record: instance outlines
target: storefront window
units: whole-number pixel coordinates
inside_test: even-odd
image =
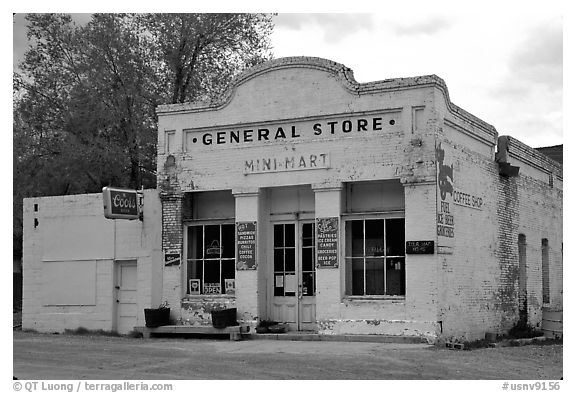
[[[233,294],[235,286],[235,241],[234,224],[209,224],[188,226],[187,273],[187,293],[192,295],[209,294]]]
[[[378,295],[401,296],[405,295],[405,260],[404,237],[404,218],[392,218],[390,219],[358,219],[346,221],[346,249],[345,253],[346,275],[346,294],[362,296],[367,295]]]

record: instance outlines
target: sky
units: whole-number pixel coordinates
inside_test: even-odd
[[[274,18],[275,28],[271,37],[274,56],[278,58],[288,56],[314,56],[336,61],[352,69],[358,83],[393,78],[435,74],[446,82],[452,102],[495,127],[500,135],[509,135],[533,147],[563,144],[563,11],[550,4],[526,7],[519,13],[516,8],[488,7],[461,9],[436,7],[442,11],[422,9],[418,12],[407,12],[408,8],[387,9],[383,7],[359,14],[353,10],[342,13],[307,13],[281,12]],[[21,58],[27,46],[24,14],[16,14],[13,25],[13,68]],[[74,18],[80,23],[85,22],[90,16],[78,14]]]
[[[446,82],[452,102],[496,127],[500,135],[511,135],[533,147],[562,144],[562,17],[550,11],[532,15],[509,15],[495,14],[487,24],[486,19],[469,15],[448,16],[432,13],[427,15],[355,14],[280,14],[276,19],[276,26],[272,39],[275,57],[302,55],[322,57],[341,63],[352,69],[358,83],[393,78],[436,74]]]

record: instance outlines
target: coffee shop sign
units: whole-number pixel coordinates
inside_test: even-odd
[[[475,209],[482,210],[483,202],[484,204],[482,197],[463,192],[458,190],[454,190],[452,194],[454,204]]]

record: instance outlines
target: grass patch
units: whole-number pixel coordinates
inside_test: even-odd
[[[132,338],[142,338],[143,336],[143,334],[144,333],[133,330],[127,334],[127,337]]]
[[[118,333],[114,331],[109,331],[101,329],[95,330],[91,330],[84,327],[79,327],[75,329],[66,329],[64,330],[64,334],[71,335],[85,335],[106,336],[119,337],[122,336]]]
[[[492,342],[492,341],[485,339],[480,339],[478,340],[466,342],[464,344],[464,349],[467,350],[480,349],[484,348],[488,348]]]

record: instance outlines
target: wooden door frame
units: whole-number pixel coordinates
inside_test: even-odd
[[[274,284],[274,225],[289,224],[294,224],[295,228],[295,262],[296,278],[297,278],[295,299],[296,305],[296,323],[298,331],[303,330],[301,327],[301,302],[302,280],[302,225],[307,223],[310,224],[315,224],[315,218],[300,218],[296,215],[292,218],[285,217],[274,219],[271,218],[269,222],[271,235],[267,239],[268,256],[267,265],[267,273],[269,283],[267,287],[267,311],[266,315],[271,319],[273,312]],[[316,276],[313,278],[316,280]]]
[[[113,260],[113,283],[112,287],[113,293],[112,300],[113,304],[112,311],[112,331],[118,331],[119,317],[118,319],[119,305],[120,275],[120,269],[122,265],[134,265],[136,268],[136,283],[138,283],[138,258],[127,258],[125,259],[117,259]],[[139,294],[138,284],[136,284],[137,298],[138,301],[138,292]]]

